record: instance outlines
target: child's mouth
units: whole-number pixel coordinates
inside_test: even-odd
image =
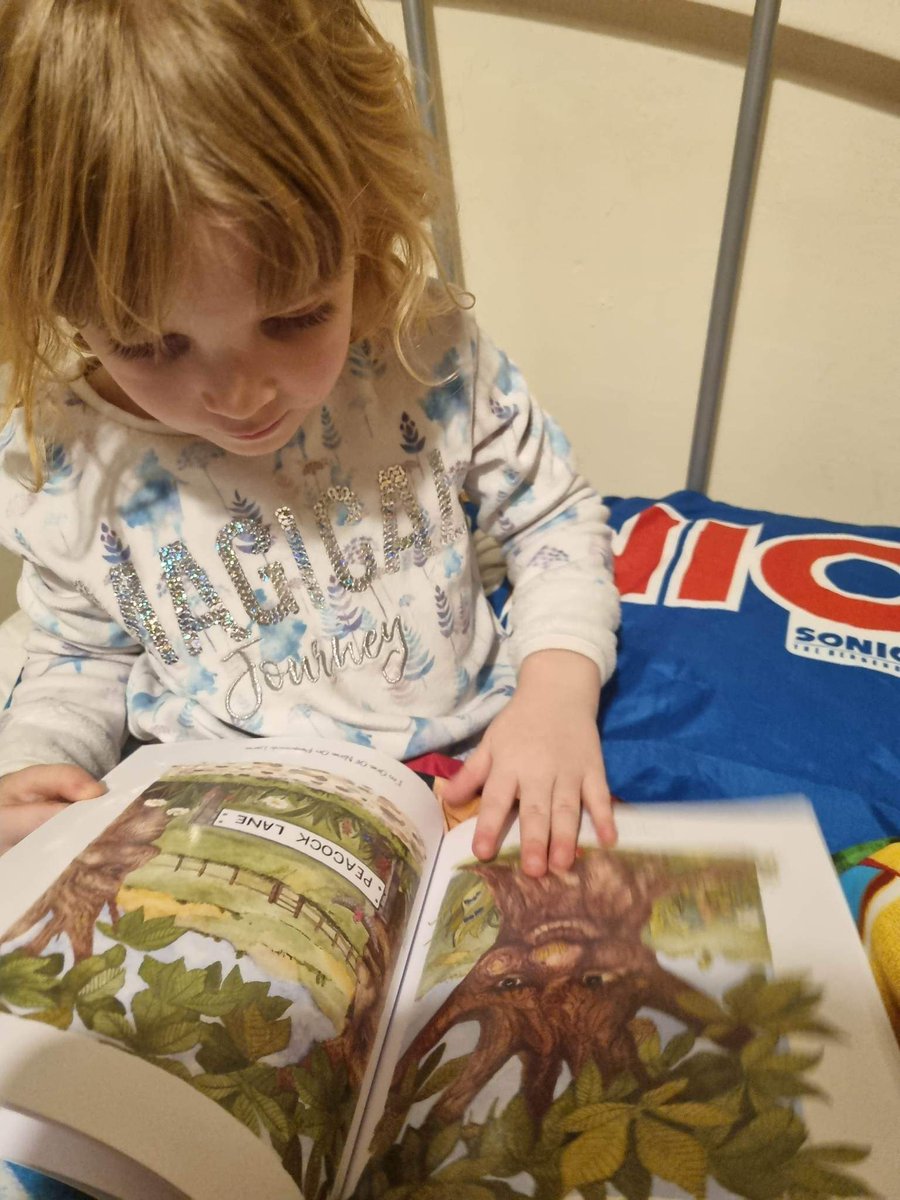
[[[228,435],[242,441],[251,441],[261,439],[274,431],[284,418],[283,415],[274,421],[258,429],[248,432],[236,432]]]

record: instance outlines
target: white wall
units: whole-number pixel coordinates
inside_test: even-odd
[[[752,5],[749,0],[712,5],[690,0],[456,0],[435,10],[467,273],[484,325],[518,360],[543,401],[573,434],[586,472],[604,492],[659,494],[684,482]],[[900,5],[887,0],[784,0],[776,48],[776,70],[710,489],[718,498],[812,515],[890,522],[900,521],[900,406],[894,401],[900,365],[897,312],[900,246],[900,63]],[[402,46],[402,22],[398,0],[371,0],[372,14]]]
[[[538,395],[569,429],[590,479],[604,492],[660,494],[683,485],[752,6],[747,0],[523,0],[438,0],[436,16],[467,274],[484,327],[520,362]],[[887,0],[783,0],[773,88],[710,491],[734,502],[842,519],[900,522],[900,340],[897,320],[900,254],[900,4]],[[399,0],[370,0],[373,17],[404,46]],[[15,561],[0,553],[0,616],[13,605]]]

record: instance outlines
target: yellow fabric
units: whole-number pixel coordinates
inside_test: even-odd
[[[900,875],[900,842],[892,842],[875,853],[868,855],[868,861],[883,866],[892,871]]]
[[[869,940],[869,953],[873,971],[896,1036],[900,1043],[900,899],[896,899],[879,912],[872,922]],[[898,849],[895,843],[892,849]]]

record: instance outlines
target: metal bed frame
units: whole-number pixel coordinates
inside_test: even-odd
[[[746,64],[722,226],[694,424],[686,484],[689,489],[705,492],[708,482],[739,279],[739,271],[750,214],[753,181],[762,137],[765,103],[771,81],[773,45],[778,22],[781,0],[755,0],[748,56]],[[450,155],[442,96],[432,0],[401,0],[406,38],[418,106],[424,127],[433,138],[445,166],[449,169]],[[463,267],[458,222],[453,208],[442,213],[435,229],[435,243],[441,266],[449,278],[463,285]]]

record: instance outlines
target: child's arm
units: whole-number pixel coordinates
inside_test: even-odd
[[[600,496],[576,470],[567,440],[552,418],[535,402],[518,369],[484,337],[480,335],[473,391],[472,455],[464,486],[477,511],[477,527],[497,539],[512,586],[508,628],[513,659],[518,662],[518,688],[506,708],[490,725],[465,774],[445,796],[451,804],[472,796],[478,779],[485,784],[484,809],[476,834],[475,853],[488,856],[494,851],[503,820],[518,798],[527,871],[539,875],[550,865],[563,869],[571,865],[582,802],[588,808],[601,839],[612,840],[614,832],[596,722],[600,688],[614,671],[619,605],[612,569],[611,532]]]
[[[467,803],[480,791],[482,796],[472,851],[481,859],[493,857],[512,809],[518,799],[523,869],[526,874],[540,876],[550,867],[565,870],[573,863],[582,804],[590,813],[601,839],[609,845],[616,839],[597,726],[600,680],[599,670],[589,658],[567,650],[543,650],[529,655],[522,664],[515,696],[487,729],[480,745],[453,779],[442,786],[442,798],[451,805]]]
[[[0,855],[70,803],[97,797],[106,792],[106,787],[81,768],[70,764],[26,767],[0,778]]]
[[[129,637],[95,603],[31,561],[24,562],[17,599],[34,624],[25,642],[26,664],[7,710],[0,716],[0,807],[2,811],[0,842],[17,840],[65,803],[101,794],[105,788],[95,781],[118,762],[126,731],[126,684],[141,646]]]

